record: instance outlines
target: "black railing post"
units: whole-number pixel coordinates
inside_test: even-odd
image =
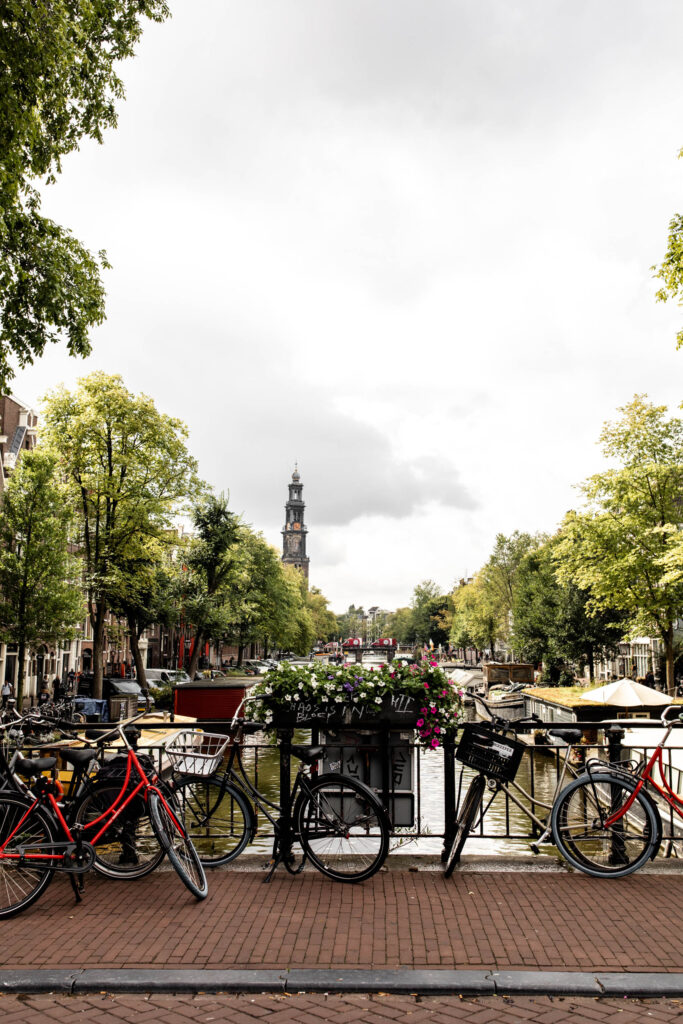
[[[453,840],[455,832],[456,813],[455,760],[455,732],[447,731],[444,741],[444,843],[440,858],[445,861]]]
[[[623,816],[611,827],[611,836],[610,863],[615,864],[625,863],[625,855],[624,832],[625,820]],[[608,748],[608,758],[610,763],[619,763],[623,754],[622,741],[625,735],[623,727],[616,725],[612,725],[607,728],[606,733]],[[620,807],[620,798],[623,792],[622,786],[614,784],[610,788],[611,792],[610,799],[610,814],[616,813]]]

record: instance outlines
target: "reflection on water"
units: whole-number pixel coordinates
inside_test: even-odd
[[[392,848],[402,847],[408,852],[438,854],[442,850],[444,823],[444,753],[416,748],[414,756],[418,759],[419,789],[416,793],[416,817],[419,812],[421,837],[412,839],[393,837]],[[534,835],[531,820],[501,793],[497,793],[488,809],[483,824],[468,840],[469,852],[486,855],[510,853],[533,855],[529,845]],[[531,746],[525,752],[515,781],[527,792],[534,792],[537,801],[552,803],[556,785],[557,772],[562,770],[563,753]],[[244,750],[243,759],[249,778],[257,781],[259,790],[271,801],[279,799],[279,757],[277,749],[258,742]],[[272,825],[263,815],[258,814],[259,831],[251,850],[269,851],[272,843]],[[456,762],[456,794],[459,786],[463,797],[475,771]],[[295,743],[310,743],[310,734],[303,731],[295,735]],[[537,817],[544,819],[548,811],[536,803],[535,810]],[[292,780],[299,763],[292,758]],[[489,792],[485,798],[487,806],[493,794]],[[523,803],[529,805],[527,798],[518,794]],[[550,845],[547,852],[554,852]]]

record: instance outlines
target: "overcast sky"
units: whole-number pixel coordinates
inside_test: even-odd
[[[675,157],[683,142],[683,4],[669,0],[171,0],[172,20],[147,27],[136,58],[121,66],[127,92],[118,130],[67,159],[59,183],[45,191],[44,212],[67,225],[92,249],[107,249],[108,322],[93,333],[93,356],[73,361],[57,346],[37,365],[17,374],[14,391],[32,404],[50,387],[97,369],[121,373],[130,389],[151,394],[161,409],[185,419],[202,475],[279,548],[288,482],[297,459],[307,505],[311,578],[339,612],[352,602],[391,608],[409,603],[414,584],[431,577],[445,588],[486,561],[498,532],[552,530],[579,500],[573,486],[601,466],[597,440],[601,425],[637,392],[677,408],[683,356],[674,349],[681,311],[655,303],[651,268],[664,254],[668,219],[683,206],[683,165]]]

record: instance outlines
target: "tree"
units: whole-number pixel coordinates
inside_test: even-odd
[[[85,136],[101,142],[104,130],[117,126],[115,102],[123,96],[123,85],[115,70],[118,61],[131,56],[142,31],[141,19],[163,20],[169,14],[165,0],[109,0],[98,4],[73,0],[0,0],[0,220],[0,391],[14,375],[12,360],[24,367],[42,354],[47,344],[65,337],[70,355],[89,354],[88,329],[104,320],[104,292],[99,270],[108,266],[104,252],[94,258],[68,230],[40,215],[40,196],[31,181],[44,178],[50,184],[61,170],[62,157],[76,149]]]
[[[412,642],[413,638],[412,626],[413,622],[413,610],[409,607],[403,607],[397,609],[389,615],[386,624],[386,635],[397,639],[399,643],[406,644]]]
[[[141,687],[146,689],[146,673],[139,642],[143,632],[152,625],[162,624],[168,627],[177,622],[178,610],[178,568],[170,559],[173,540],[170,534],[166,541],[160,538],[145,539],[119,560],[112,573],[112,584],[109,594],[111,612],[127,621],[130,646],[136,669],[136,677]]]
[[[80,527],[79,546],[82,559],[93,638],[94,697],[102,697],[102,659],[105,622],[126,564],[142,542],[164,538],[189,495],[199,489],[195,462],[186,449],[187,430],[180,421],[160,413],[149,396],[135,396],[126,390],[121,377],[97,372],[81,380],[73,394],[60,386],[44,400],[45,445],[56,454],[68,482],[70,499]]]
[[[194,678],[202,648],[206,641],[218,639],[227,633],[233,617],[233,601],[238,575],[242,569],[240,546],[247,531],[237,515],[229,511],[227,498],[222,494],[217,496],[209,494],[193,510],[194,535],[184,556],[184,571],[182,575],[180,600],[183,612],[193,630],[193,642],[189,670],[190,676]]]
[[[500,618],[498,605],[492,602],[492,595],[480,572],[471,582],[456,588],[452,596],[454,610],[450,636],[451,643],[462,648],[472,647],[478,650],[488,649],[494,658]]]
[[[552,682],[559,683],[563,667],[572,662],[588,665],[591,681],[594,677],[595,659],[611,656],[616,650],[624,632],[624,625],[618,612],[612,609],[590,609],[590,591],[579,588],[571,579],[561,583],[557,576],[556,553],[559,535],[525,556],[520,564],[513,608],[513,642],[525,657],[535,662],[543,661],[546,674]]]
[[[76,636],[76,627],[84,616],[84,600],[76,582],[78,577],[74,559],[68,552],[70,514],[64,491],[55,474],[56,460],[46,452],[35,450],[23,453],[4,493],[0,518],[0,636],[4,642],[18,644],[18,673],[16,695],[19,708],[23,695],[25,654],[43,643],[53,643]]]
[[[594,609],[616,609],[624,615],[629,636],[658,635],[665,648],[667,690],[674,694],[674,627],[683,607],[683,554],[680,531],[683,526],[683,423],[677,418],[667,418],[667,407],[653,405],[637,394],[632,402],[620,409],[621,419],[605,425],[600,437],[604,454],[618,465],[588,479],[581,487],[586,499],[586,510],[567,514],[558,546],[560,580],[571,580],[590,593],[589,606]]]
[[[411,634],[411,639],[421,644],[431,641],[435,644],[445,644],[448,640],[450,624],[449,617],[450,598],[443,594],[439,586],[433,580],[424,580],[414,588],[411,606],[412,613]]]
[[[337,634],[337,619],[333,612],[328,608],[329,603],[318,587],[311,587],[306,593],[306,606],[311,616],[315,638],[324,641],[331,639]]]
[[[495,631],[496,639],[510,640],[511,635],[514,603],[520,565],[524,556],[541,542],[543,538],[515,530],[508,538],[500,532],[496,537],[494,549],[489,559],[481,571],[481,585],[486,591],[486,602],[488,611],[496,616],[497,622]]]
[[[306,603],[306,581],[300,572],[292,566],[283,565],[277,551],[267,543],[260,534],[246,532],[242,538],[240,548],[240,569],[235,577],[231,599],[231,621],[228,633],[229,638],[238,645],[238,665],[240,665],[246,645],[262,641],[266,647],[271,642],[301,654],[308,653],[315,639],[314,621]]]

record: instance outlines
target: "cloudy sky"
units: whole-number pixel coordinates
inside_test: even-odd
[[[683,70],[680,59],[683,5],[673,0],[171,0],[172,20],[147,27],[135,60],[121,66],[127,92],[118,130],[67,159],[60,182],[45,191],[44,210],[93,248],[108,251],[108,322],[94,333],[92,358],[72,361],[57,346],[37,365],[17,374],[14,391],[32,404],[50,387],[96,369],[122,373],[129,389],[152,394],[161,410],[185,418],[202,475],[279,548],[289,477],[298,459],[307,507],[312,578],[339,611],[352,602],[391,608],[408,603],[415,583],[431,577],[445,588],[486,561],[497,532],[552,530],[578,499],[573,486],[602,465],[596,444],[601,424],[638,391],[675,409],[680,401],[683,354],[674,349],[681,311],[655,303],[651,266],[663,256],[669,217],[683,206]]]

